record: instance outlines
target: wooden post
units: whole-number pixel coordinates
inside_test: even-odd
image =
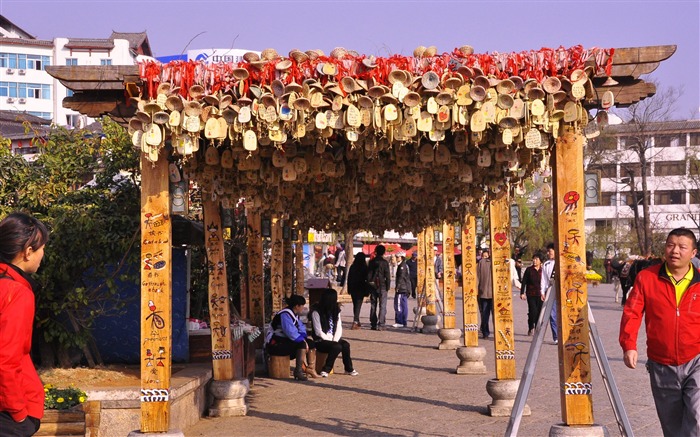
[[[247,224],[247,240],[248,262],[249,302],[250,319],[253,325],[263,328],[265,321],[264,288],[263,273],[263,249],[261,231],[261,218],[258,209],[246,208]]]
[[[219,202],[213,201],[209,195],[204,195],[203,206],[205,230],[205,242],[209,275],[208,290],[212,353],[213,380],[223,381],[232,379],[234,375],[233,363],[232,342],[230,328],[230,308],[224,247]]]
[[[271,274],[272,308],[273,314],[284,308],[283,300],[284,296],[283,290],[284,288],[284,276],[283,271],[284,255],[282,233],[282,219],[273,216],[271,230]]]
[[[248,283],[247,253],[241,252],[238,257],[237,261],[239,266],[240,278],[239,280],[240,284],[240,315],[243,320],[250,321],[251,316],[249,307],[250,297],[250,293]]]
[[[434,250],[434,231],[432,226],[425,228],[425,279],[426,301],[426,315],[437,315],[436,308],[436,294],[434,264],[435,257]]]
[[[425,248],[425,230],[421,230],[417,236],[417,253],[414,255],[417,256],[417,288],[416,293],[418,302],[425,298],[425,267],[426,263]]]
[[[304,283],[305,279],[304,274],[304,265],[303,242],[301,235],[301,231],[297,230],[295,237],[295,257],[294,261],[295,265],[295,294],[303,296],[304,292]]]
[[[170,202],[169,195],[168,160],[163,158],[154,163],[147,160],[142,153],[141,158],[141,281],[141,358],[140,429],[141,433],[167,432],[169,427],[170,402],[169,404],[172,354],[172,225],[169,213]]]
[[[592,387],[591,382],[591,364],[587,302],[587,283],[585,278],[586,264],[585,251],[586,245],[584,227],[584,180],[583,151],[585,140],[583,135],[570,127],[565,127],[556,144],[553,167],[554,173],[554,194],[555,202],[554,221],[556,252],[555,277],[556,281],[557,313],[559,336],[559,363],[561,390],[562,420],[568,425],[593,425]]]
[[[512,293],[510,271],[508,260],[510,256],[510,249],[509,236],[510,220],[508,196],[503,194],[499,199],[489,200],[491,256],[492,260],[492,275],[494,306],[494,329],[496,368],[496,376],[497,380],[516,379],[515,347],[513,332]]]
[[[476,226],[474,215],[467,214],[461,227],[462,269],[462,287],[464,330],[464,344],[468,347],[474,347],[478,346],[478,334],[479,330],[478,317],[477,292],[476,271],[476,252],[475,248]]]
[[[453,225],[446,222],[443,225],[443,267],[444,289],[444,303],[443,328],[452,329],[456,328],[455,299],[455,270],[454,247],[454,232],[455,230]]]
[[[291,237],[291,230],[286,220],[283,224],[283,296],[286,298],[290,297],[293,293],[293,279],[294,261]]]

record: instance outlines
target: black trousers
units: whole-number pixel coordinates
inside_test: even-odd
[[[40,429],[40,420],[36,418],[29,416],[22,422],[15,422],[8,412],[2,411],[0,413],[0,436],[5,437],[29,437],[35,434]]]
[[[528,312],[528,329],[530,330],[535,329],[541,311],[544,303],[539,295],[537,296],[527,296]]]
[[[313,340],[307,338],[305,342],[296,342],[286,337],[285,338],[274,336],[268,345],[268,354],[274,356],[288,356],[292,359],[296,358],[297,349],[306,349],[306,345],[308,344],[310,349],[314,349],[315,346]]]
[[[342,358],[345,372],[350,372],[354,369],[350,355],[350,343],[343,339],[341,339],[337,342],[324,340],[318,340],[316,343],[316,350],[328,354],[328,356],[324,365],[322,371],[326,372],[330,372],[333,368],[336,358],[337,360],[338,355],[342,353]]]
[[[353,309],[353,322],[360,323],[360,314],[362,305],[364,300],[364,296],[360,294],[352,294],[351,297],[352,297]]]

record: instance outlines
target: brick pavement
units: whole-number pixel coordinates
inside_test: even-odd
[[[424,334],[389,328],[380,332],[363,329],[355,332],[346,328],[344,337],[351,342],[354,365],[361,375],[354,377],[343,375],[341,359],[337,360],[335,370],[341,373],[303,383],[287,380],[275,380],[264,377],[256,378],[248,397],[249,411],[247,417],[225,418],[204,418],[196,425],[183,431],[186,436],[262,436],[331,435],[354,436],[380,435],[387,436],[503,436],[509,419],[488,417],[487,405],[492,401],[485,388],[487,381],[494,377],[493,341],[479,341],[487,350],[485,375],[456,375],[455,370],[460,361],[452,350],[438,350],[439,339],[436,334]],[[601,285],[589,288],[589,299],[605,349],[635,435],[641,437],[661,435],[644,366],[631,370],[624,366],[617,338],[621,308],[615,302],[611,285]],[[548,331],[538,362],[528,402],[533,414],[522,419],[519,436],[547,436],[551,425],[561,422],[556,346],[551,343],[551,336]],[[594,417],[597,424],[606,426],[610,435],[620,435],[597,365],[592,364]],[[526,303],[514,297],[517,368],[520,376],[526,359],[531,337],[526,336]],[[345,328],[351,319],[351,304],[345,304],[342,314]],[[643,328],[640,337],[640,362],[646,360]],[[393,299],[390,298],[387,324],[393,324]],[[363,325],[368,327],[368,303],[363,308]],[[415,300],[410,300],[409,307],[415,306]],[[461,300],[457,311],[461,315]]]

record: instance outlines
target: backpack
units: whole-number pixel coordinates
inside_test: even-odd
[[[376,263],[373,268],[369,270],[367,280],[368,285],[369,285],[371,290],[375,292],[379,291],[381,287],[381,279],[382,279],[378,273],[379,267],[379,263]]]
[[[275,314],[272,319],[270,323],[265,325],[264,332],[264,346],[267,346],[274,335],[276,330],[273,325],[281,325],[281,313],[286,312],[294,319],[295,316],[292,310],[288,308],[284,308]],[[274,322],[277,318],[277,323]]]

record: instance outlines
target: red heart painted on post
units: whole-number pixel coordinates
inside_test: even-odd
[[[507,240],[507,235],[505,232],[501,232],[499,233],[495,233],[494,236],[494,240],[501,246],[503,246]]]

